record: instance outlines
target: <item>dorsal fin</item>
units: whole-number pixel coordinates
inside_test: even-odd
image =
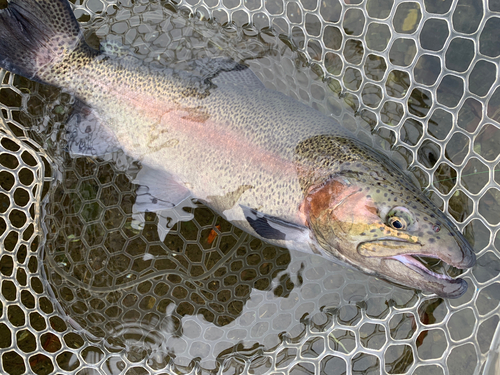
[[[217,85],[226,85],[231,84],[243,87],[256,87],[265,88],[262,83],[249,67],[230,58],[204,58],[202,59],[197,59],[190,63],[191,68],[199,74],[205,80]]]

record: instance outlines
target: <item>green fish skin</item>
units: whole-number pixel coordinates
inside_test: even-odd
[[[0,14],[0,66],[30,79],[60,87],[72,93],[89,107],[93,117],[105,125],[106,138],[140,161],[158,178],[149,178],[150,192],[163,191],[161,199],[172,207],[190,195],[200,200],[242,229],[272,244],[321,255],[333,261],[337,260],[371,274],[393,282],[449,298],[460,297],[467,289],[466,281],[430,271],[419,257],[434,258],[457,268],[466,269],[475,265],[475,256],[471,247],[446,216],[419,191],[390,160],[358,141],[334,120],[282,94],[265,88],[250,71],[242,65],[221,60],[220,67],[207,77],[197,78],[183,72],[144,65],[132,56],[114,56],[93,50],[86,43],[67,0],[12,0]]]

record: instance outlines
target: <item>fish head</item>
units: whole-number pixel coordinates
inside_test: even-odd
[[[459,278],[454,279],[445,272],[437,272],[430,268],[435,261],[446,268],[468,269],[475,264],[475,255],[470,245],[449,219],[428,199],[405,178],[391,172],[375,172],[373,168],[364,168],[363,171],[340,173],[318,185],[310,187],[301,208],[302,214],[313,233],[315,239],[324,250],[367,273],[407,286],[436,294],[441,297],[456,298],[462,295],[467,289],[466,281]]]

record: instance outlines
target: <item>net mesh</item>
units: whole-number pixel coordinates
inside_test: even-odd
[[[500,193],[500,91],[498,83],[500,1],[337,1],[183,0],[178,2],[78,0],[72,5],[90,44],[108,43],[107,48],[130,49],[150,63],[188,67],[191,60],[225,55],[248,63],[265,84],[336,118],[360,138],[387,153],[412,175],[471,241],[478,257],[478,266],[464,275],[470,288],[460,299],[446,300],[402,288],[310,256],[267,245],[236,228],[204,206],[194,203],[168,215],[133,213],[138,187],[129,181],[141,167],[118,151],[106,158],[69,157],[65,126],[76,100],[64,92],[0,70],[0,239],[1,305],[0,328],[0,356],[3,372],[10,374],[232,374],[496,374],[497,368],[499,307]]]

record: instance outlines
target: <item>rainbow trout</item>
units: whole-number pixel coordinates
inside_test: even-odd
[[[471,247],[446,216],[425,197],[390,160],[357,140],[333,119],[280,93],[265,88],[249,69],[242,65],[226,60],[205,76],[192,76],[185,72],[148,66],[129,56],[117,56],[88,47],[67,0],[12,0],[0,13],[0,67],[30,79],[62,88],[72,93],[90,108],[92,118],[105,126],[95,137],[96,145],[86,145],[96,156],[101,153],[99,144],[115,144],[151,171],[144,185],[165,204],[174,206],[190,195],[200,200],[237,226],[269,243],[315,254],[353,266],[365,272],[403,285],[450,298],[460,297],[467,289],[466,281],[433,271],[422,258],[432,258],[465,270],[475,264],[475,256]],[[79,118],[83,125],[89,118],[88,113]]]

